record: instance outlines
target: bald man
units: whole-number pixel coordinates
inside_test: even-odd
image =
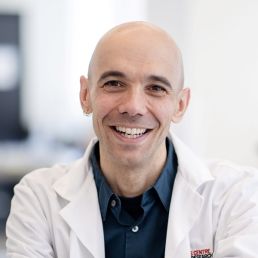
[[[181,120],[187,108],[190,97],[190,90],[184,87],[183,67],[181,54],[174,40],[164,30],[145,22],[132,22],[117,26],[105,34],[98,43],[91,59],[87,77],[81,76],[80,102],[84,113],[91,114],[96,135],[87,148],[84,157],[68,166],[57,165],[47,169],[40,169],[26,175],[16,187],[11,210],[7,225],[7,257],[105,258],[190,258],[227,257],[258,258],[258,186],[257,171],[224,162],[205,164],[198,158],[170,131],[170,127]]]

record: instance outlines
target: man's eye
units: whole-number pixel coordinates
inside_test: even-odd
[[[165,95],[167,91],[165,88],[159,85],[152,85],[149,87],[149,91],[153,94],[160,95]]]
[[[102,87],[105,91],[110,92],[119,92],[125,89],[125,84],[120,81],[115,80],[112,80],[105,82]]]
[[[104,87],[122,87],[122,86],[121,82],[114,80],[110,80],[112,81],[107,81],[104,85]]]

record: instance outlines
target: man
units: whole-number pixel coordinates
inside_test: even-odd
[[[200,160],[174,135],[169,132],[171,124],[179,122],[187,109],[191,91],[183,86],[183,68],[181,54],[175,43],[166,32],[146,22],[131,22],[116,27],[105,34],[96,47],[89,66],[88,78],[81,77],[80,101],[85,114],[92,114],[94,128],[97,138],[90,143],[83,158],[68,166],[57,165],[48,169],[40,169],[24,177],[16,187],[11,210],[7,225],[7,256],[15,258],[21,257],[96,258],[143,258],[182,258],[227,257],[256,258],[258,254],[258,180],[255,171],[221,162],[207,165]]]

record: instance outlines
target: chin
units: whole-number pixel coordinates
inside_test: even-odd
[[[138,154],[137,156],[135,155],[129,155],[123,156],[119,155],[121,156],[116,157],[116,161],[121,165],[127,167],[142,167],[144,163],[144,159],[143,161],[142,156],[140,158]]]

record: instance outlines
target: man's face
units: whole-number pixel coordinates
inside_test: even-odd
[[[164,43],[160,43],[158,39],[150,42],[142,35],[138,35],[136,42],[131,36],[123,35],[123,37],[114,37],[101,47],[96,55],[91,72],[90,80],[86,83],[88,88],[87,95],[87,104],[93,112],[93,123],[95,132],[99,140],[101,158],[115,162],[125,166],[143,166],[154,160],[166,155],[165,139],[168,134],[171,121],[177,122],[183,114],[184,108],[182,102],[182,98],[188,101],[184,95],[189,92],[178,89],[179,77],[179,70],[175,54],[171,48]]]

